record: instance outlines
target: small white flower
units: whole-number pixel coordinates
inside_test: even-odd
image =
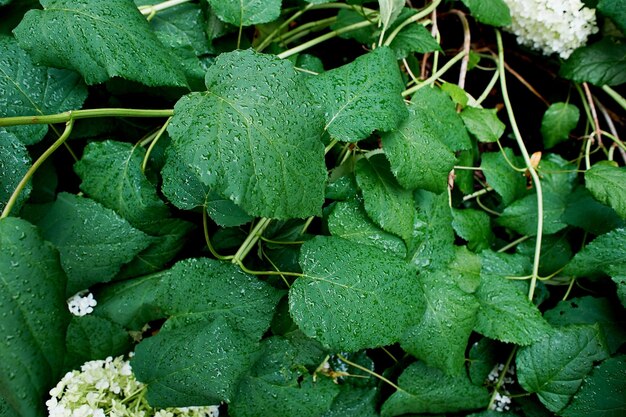
[[[504,0],[511,12],[512,24],[506,29],[516,35],[518,43],[541,51],[546,55],[557,53],[562,58],[566,59],[577,48],[585,44],[589,35],[596,33],[598,29],[596,22],[595,11],[584,6],[581,0]]]
[[[70,312],[74,315],[79,316],[83,316],[89,314],[93,312],[93,307],[97,306],[97,302],[94,298],[92,293],[88,293],[86,290],[77,293],[71,297],[67,300],[67,304]]]

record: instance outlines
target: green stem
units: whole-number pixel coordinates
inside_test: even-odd
[[[403,97],[409,96],[417,91],[422,88],[429,85],[439,78],[466,55],[466,51],[462,51],[451,59],[435,73],[421,83],[410,88],[404,91],[402,94]]]
[[[508,94],[505,71],[504,60],[504,52],[502,38],[500,31],[496,30],[498,49],[498,66],[500,74],[500,81],[504,102],[514,135],[534,184],[536,190],[537,200],[537,233],[532,272],[532,277],[528,297],[532,302],[538,276],[543,230],[543,195],[541,183],[538,175],[531,162],[530,157],[524,143],[516,121]]]
[[[290,276],[301,277],[305,274],[295,272],[275,271],[259,271],[251,270],[244,266],[242,262],[238,260],[237,262],[232,262],[237,264],[243,271],[249,274],[256,275],[273,275]]]
[[[626,110],[626,99],[610,87],[607,85],[605,85],[601,87],[603,91],[604,91],[612,98],[625,110]]]
[[[463,197],[463,201],[467,201],[473,199],[473,198],[477,198],[490,192],[493,191],[493,187],[487,187],[470,194]]]
[[[62,145],[67,139],[71,133],[74,122],[71,118],[66,124],[65,130],[59,138],[39,157],[26,173],[15,189],[8,201],[0,217],[0,219],[8,217],[20,194],[32,177],[36,171],[56,149]]]
[[[284,59],[291,56],[317,45],[325,41],[333,38],[347,32],[354,31],[371,25],[374,23],[367,21],[363,21],[335,30],[306,42],[298,46],[283,52],[277,55],[279,58]]]
[[[322,30],[333,24],[338,19],[335,17],[329,17],[331,18],[322,19],[318,21],[306,23],[301,26],[297,28],[292,31],[288,32],[281,36],[277,39],[281,45],[286,45],[293,42],[314,32]]]
[[[416,22],[429,15],[441,2],[441,0],[434,0],[429,6],[404,21],[393,30],[389,35],[383,45],[389,46],[401,30],[408,25],[412,23]]]
[[[394,388],[399,392],[408,393],[406,391],[383,376],[376,373],[367,368],[360,365],[356,363],[350,361],[340,354],[336,354],[337,358],[349,365],[354,367],[375,377],[385,382]]]
[[[147,16],[154,15],[160,11],[177,6],[181,4],[187,3],[193,0],[169,0],[152,6],[146,5],[147,6],[142,6],[138,8],[142,15]]]
[[[530,236],[526,235],[525,235],[508,244],[497,250],[497,253],[503,253],[530,238]]]
[[[174,113],[173,109],[166,110],[131,109],[121,108],[102,108],[98,109],[74,110],[52,115],[40,115],[0,118],[0,127],[20,125],[43,124],[64,123],[69,121],[89,118],[112,117],[171,117]]]
[[[477,104],[481,104],[488,96],[494,87],[499,77],[499,71],[496,70],[493,75],[487,86],[481,95],[479,96],[477,100],[476,99]]]
[[[232,263],[237,264],[241,264],[243,260],[252,249],[257,242],[261,236],[263,232],[267,227],[272,220],[268,218],[261,218],[252,230],[233,257],[232,259]]]
[[[151,153],[154,147],[165,131],[172,118],[173,117],[169,117],[164,124],[159,130],[151,141],[151,142],[147,150],[141,165],[141,171],[144,173]]]
[[[262,52],[282,30],[289,26],[290,23],[294,21],[302,15],[314,5],[309,3],[306,7],[300,10],[287,19],[280,25],[269,34],[256,48],[257,52]]]
[[[495,401],[496,395],[501,387],[504,381],[504,379],[517,350],[517,346],[512,349],[512,350],[509,356],[499,377],[497,381],[489,403],[487,409],[491,409]]]
[[[220,255],[214,248],[210,240],[210,236],[208,230],[208,217],[206,209],[206,205],[202,207],[203,213],[203,229],[204,233],[205,241],[210,252],[216,259],[221,260],[229,260],[233,258],[233,256],[228,256]]]

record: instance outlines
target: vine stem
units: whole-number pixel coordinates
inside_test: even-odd
[[[23,116],[0,118],[0,127],[21,125],[61,123],[89,118],[114,117],[171,117],[174,113],[173,109],[162,110],[140,109],[114,108],[101,108],[97,109],[76,110],[50,115],[43,115]]]
[[[186,3],[191,2],[191,0],[169,0],[155,5],[149,6],[142,6],[138,8],[142,15],[147,16],[153,16],[160,11],[177,6],[178,5]]]
[[[625,110],[626,110],[626,99],[623,97],[609,86],[608,85],[604,85],[600,88],[604,91]]]
[[[282,30],[289,26],[290,23],[294,21],[312,7],[313,7],[313,4],[308,4],[308,5],[294,14],[275,29],[258,45],[256,49],[258,52],[262,52]]]
[[[401,23],[389,35],[384,43],[385,46],[389,46],[402,29],[412,23],[416,22],[429,15],[433,11],[435,10],[437,6],[441,3],[441,0],[434,0],[430,5]]]
[[[507,372],[514,357],[517,350],[517,345],[512,350],[509,356],[497,381],[489,403],[487,409],[491,409],[495,401],[497,393],[502,385]]]
[[[463,49],[465,55],[461,62],[461,67],[459,73],[459,77],[458,86],[463,89],[465,88],[466,75],[467,75],[471,44],[471,34],[469,24],[467,19],[465,13],[459,10],[454,9],[449,12],[456,15],[460,20],[462,24],[464,36]],[[458,106],[458,107],[460,111],[460,106]]]
[[[531,161],[517,124],[507,89],[505,68],[504,61],[504,53],[502,37],[500,31],[496,29],[496,33],[498,49],[498,67],[500,74],[500,82],[502,94],[507,112],[516,141],[524,159],[527,169],[531,176],[536,190],[537,200],[537,233],[532,272],[532,276],[528,296],[529,300],[533,300],[538,275],[542,241],[543,229],[543,195],[541,183],[538,175]]]
[[[435,73],[421,83],[410,88],[402,92],[402,96],[405,97],[414,93],[420,89],[432,83],[440,77],[446,72],[455,64],[465,56],[466,52],[463,50],[451,59]]]
[[[277,55],[279,58],[284,59],[308,49],[325,41],[333,38],[342,34],[372,25],[374,22],[367,21],[363,21],[335,30],[323,35],[306,42],[296,47],[292,48]]]
[[[233,257],[231,261],[232,263],[237,264],[243,269],[242,261],[252,249],[257,242],[261,236],[263,232],[267,227],[272,220],[268,218],[261,218],[249,234],[246,239],[239,248]]]
[[[340,354],[336,354],[337,358],[351,366],[361,370],[385,382],[397,390],[397,391],[407,393],[406,391],[388,379],[383,376],[376,373],[360,365],[350,361]]]
[[[597,113],[592,94],[587,83],[582,83],[583,89],[587,98],[590,110],[591,111],[594,130],[594,133],[600,147],[603,147],[601,129],[600,127]]]
[[[173,117],[169,117],[153,138],[147,150],[141,165],[141,171],[144,172],[147,166],[148,161],[153,149],[158,141],[162,136],[170,122]]]
[[[64,132],[60,136],[35,162],[29,169],[21,180],[9,199],[0,217],[0,219],[8,217],[20,194],[36,171],[56,149],[62,145],[67,139],[71,133],[74,124],[74,120],[70,118],[67,122]]]

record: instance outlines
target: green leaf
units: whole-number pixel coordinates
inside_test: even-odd
[[[190,94],[181,98],[175,106],[175,114],[168,128],[177,152],[184,163],[193,169],[194,174],[214,192],[232,201],[251,215],[278,218],[300,218],[320,214],[323,201],[326,171],[321,140],[322,128],[321,116],[310,103],[312,99],[303,83],[303,78],[298,75],[289,61],[247,50],[221,54],[206,74],[207,92]]]
[[[600,0],[597,5],[597,10],[605,16],[609,17],[615,24],[619,27],[623,34],[626,34],[626,3],[622,0]]]
[[[585,172],[585,186],[598,201],[609,206],[615,210],[622,218],[626,219],[626,168],[601,163],[597,163]]]
[[[71,71],[49,68],[35,65],[27,53],[19,47],[17,41],[12,37],[0,35],[0,93],[0,117],[7,117],[50,114],[81,108],[87,94],[87,90],[83,82],[77,74]],[[48,130],[47,125],[31,125],[25,126],[4,127],[5,130],[16,135],[20,141],[26,145],[32,145],[42,140]]]
[[[356,165],[356,179],[363,195],[365,210],[371,219],[384,230],[401,237],[406,241],[410,238],[413,225],[414,213],[412,193],[399,185],[391,173],[389,164],[384,156],[376,155],[369,158],[361,158]]]
[[[380,23],[385,31],[398,17],[402,11],[405,4],[405,0],[378,0],[380,17],[379,15]]]
[[[607,275],[612,276],[624,275],[626,272],[626,258],[623,256],[626,251],[626,228],[620,228],[600,236],[595,239],[576,254],[563,271],[563,276],[571,275],[577,277],[598,277]]]
[[[598,366],[594,368],[591,372],[585,379],[580,389],[570,404],[561,414],[565,417],[622,417],[626,412],[626,396],[623,395],[626,390],[626,356],[623,355],[608,359]]]
[[[277,416],[294,417],[317,417],[329,410],[333,401],[339,390],[339,386],[328,377],[322,376],[314,380],[307,370],[306,365],[315,367],[322,363],[326,354],[319,346],[309,339],[275,336],[263,341],[263,355],[248,374],[243,378],[234,401],[229,407],[229,412],[235,417]]]
[[[448,175],[456,161],[454,154],[444,142],[445,131],[437,130],[415,104],[411,103],[408,107],[409,117],[395,130],[382,136],[383,149],[391,165],[392,172],[402,187],[410,190],[419,188],[438,193],[445,191],[448,185]]]
[[[489,402],[489,394],[486,388],[476,386],[471,383],[466,375],[458,376],[448,376],[438,369],[429,367],[420,361],[409,366],[399,377],[398,384],[402,390],[396,391],[383,405],[381,411],[381,417],[391,417],[409,413],[420,414],[432,414],[463,411],[486,407]]]
[[[468,248],[475,252],[479,252],[490,247],[495,238],[491,226],[491,219],[485,212],[472,209],[452,209],[453,220],[452,225],[455,231],[460,237],[468,242]]]
[[[460,115],[468,131],[480,142],[496,142],[503,134],[506,127],[498,118],[496,109],[487,109],[472,107],[465,107]]]
[[[542,338],[551,329],[535,305],[527,297],[527,283],[511,280],[506,277],[524,276],[530,268],[530,264],[527,258],[517,255],[498,254],[490,251],[482,251],[481,256],[482,260],[481,283],[476,293],[480,306],[477,324],[475,330],[480,333],[490,338],[523,346],[528,345]]]
[[[521,199],[514,202],[508,206],[496,220],[497,224],[515,231],[523,235],[536,236],[537,232],[538,207],[536,193],[526,196]],[[561,219],[566,209],[566,195],[562,195],[551,192],[543,192],[543,233],[546,235],[557,233],[568,225]]]
[[[290,311],[294,320],[306,335],[314,338],[331,349],[350,351],[387,345],[398,341],[408,326],[420,319],[423,309],[422,296],[417,284],[416,271],[400,259],[369,246],[361,245],[339,238],[318,236],[302,245],[300,261],[304,276],[297,279],[291,288],[289,296]]]
[[[269,325],[274,307],[282,294],[256,278],[243,272],[237,266],[206,258],[181,260],[168,270],[111,285],[97,294],[98,304],[94,313],[134,330],[140,330],[148,321],[167,318],[166,327],[174,327],[187,325],[197,321],[205,322],[223,318],[250,334],[260,337]]]
[[[619,306],[615,305],[606,298],[597,298],[590,296],[587,296],[559,302],[555,307],[545,312],[544,318],[554,326],[562,326],[572,324],[598,324],[603,331],[610,351],[613,355],[626,340],[626,320],[620,317],[622,314],[622,310]]]
[[[485,24],[498,27],[501,26],[506,26],[511,24],[511,17],[509,8],[504,0],[462,0],[465,5],[469,8],[472,16],[478,21]]]
[[[529,346],[520,348],[516,358],[517,375],[520,385],[529,392],[536,393],[543,404],[550,410],[556,413],[561,412],[568,404],[581,385],[583,380],[593,367],[594,362],[606,359],[609,355],[605,340],[597,325],[573,325],[555,329],[549,332],[545,337]]]
[[[617,296],[623,306],[626,307],[626,274],[622,275],[617,275],[613,277],[612,278],[612,279],[615,283],[617,287]]]
[[[456,104],[463,108],[467,106],[469,99],[467,94],[464,89],[455,84],[447,82],[440,86],[441,90],[447,93],[453,101]]]
[[[221,20],[236,26],[248,26],[258,24],[272,22],[280,16],[281,0],[207,0],[213,10]]]
[[[567,196],[567,207],[561,219],[569,225],[581,228],[587,232],[597,235],[603,234],[617,228],[626,226],[626,223],[617,214],[614,210],[597,201],[585,187],[579,187]]]
[[[517,167],[523,167],[523,160],[519,157],[515,156],[510,148],[504,148],[505,157],[502,152],[486,152],[481,155],[482,161],[480,167],[485,176],[487,182],[502,198],[502,202],[506,205],[508,205],[526,194],[526,185],[525,178],[522,173],[516,171],[508,164],[507,159]]]
[[[493,369],[500,363],[502,363],[502,353],[507,351],[501,343],[488,338],[482,338],[471,346],[468,356],[469,368],[468,373],[472,383],[478,386],[482,386],[486,384]]]
[[[69,318],[64,291],[66,279],[59,262],[58,253],[50,243],[44,241],[36,228],[24,220],[9,217],[0,220],[0,316],[0,332],[2,339],[0,346],[0,396],[22,417],[44,416],[43,403],[49,389],[56,382],[62,369],[65,346],[65,333]]]
[[[408,254],[407,259],[412,263],[420,267],[435,269],[446,266],[454,257],[454,243],[455,237],[452,225],[453,218],[448,199],[448,195],[444,193],[438,195],[425,191],[415,193],[417,209],[411,240],[407,243]]]
[[[577,126],[580,116],[580,111],[575,105],[561,102],[551,104],[543,116],[541,124],[541,133],[543,137],[545,149],[549,149],[562,142],[568,139],[570,132]]]
[[[77,369],[84,363],[91,360],[95,360],[104,359],[109,356],[114,357],[125,354],[133,349],[132,339],[127,331],[120,325],[112,322],[107,319],[90,314],[81,317],[73,316],[69,324],[67,331],[66,344],[67,346],[66,367]]]
[[[399,59],[405,58],[412,53],[424,53],[438,51],[443,51],[437,41],[427,29],[422,25],[411,24],[407,26],[399,32],[389,45],[389,46],[395,53],[396,58]],[[389,33],[393,29],[393,25],[388,31]],[[402,19],[402,15],[398,21],[399,23]]]
[[[31,165],[31,160],[25,145],[13,134],[0,129],[0,212],[3,211],[11,196]],[[13,213],[18,213],[22,205],[28,198],[32,189],[31,181],[29,182],[20,194],[13,208]]]
[[[80,188],[91,198],[108,208],[114,210],[136,228],[145,231],[158,227],[159,222],[168,217],[170,213],[166,205],[157,195],[155,186],[147,179],[141,169],[141,165],[145,154],[143,148],[126,143],[107,140],[103,142],[95,142],[88,144],[81,159],[74,165],[74,169],[82,181]]]
[[[476,318],[479,305],[474,295],[467,293],[458,286],[455,281],[459,279],[447,271],[436,271],[420,273],[418,284],[422,290],[426,308],[421,320],[408,330],[402,339],[401,345],[404,350],[422,360],[428,365],[441,369],[446,375],[465,375],[465,353],[470,335],[476,323]]]
[[[370,220],[361,204],[355,201],[337,203],[328,218],[328,228],[332,235],[360,244],[363,244],[375,247],[383,251],[397,256],[403,259],[406,255],[406,247],[402,240],[396,236],[383,231]]]
[[[376,410],[376,406],[378,394],[377,388],[370,388],[354,387],[346,385],[339,385],[340,392],[335,399],[330,410],[321,417],[352,417],[356,416],[363,417],[380,417]]]
[[[393,52],[388,47],[381,47],[341,67],[307,79],[309,88],[313,95],[324,111],[326,123],[325,128],[333,138],[347,142],[355,142],[367,137],[375,130],[387,132],[397,128],[408,114],[401,94],[404,88],[400,72]]]
[[[227,227],[238,226],[249,222],[254,219],[232,201],[213,192],[205,185],[191,167],[180,158],[174,147],[170,145],[166,152],[166,162],[161,172],[163,179],[162,192],[171,203],[180,209],[189,210],[199,207],[203,207],[212,220],[221,226]]]
[[[155,336],[146,339],[137,346],[131,364],[137,379],[148,386],[147,399],[151,406],[157,408],[210,405],[232,400],[240,379],[258,358],[262,352],[257,337],[253,337],[224,318],[218,318],[209,322],[200,321],[186,326],[168,330],[162,330]]]
[[[572,80],[579,83],[588,82],[599,86],[606,85],[618,85],[626,82],[626,45],[615,43],[606,37],[599,41],[599,42],[576,49],[572,54],[561,66],[559,73],[562,77]]]
[[[89,85],[101,83],[115,77],[119,77],[149,86],[164,86],[187,87],[185,77],[174,55],[162,45],[144,17],[139,12],[133,2],[128,0],[111,0],[104,2],[97,0],[40,0],[45,10],[30,10],[14,32],[22,48],[26,50],[36,63],[75,70],[81,74]]]
[[[104,207],[92,200],[65,193],[59,193],[56,201],[38,223],[44,238],[54,244],[59,250],[62,265],[68,277],[67,294],[71,295],[96,283],[110,281],[125,263],[129,262],[152,242],[151,238],[133,227],[113,211]]]
[[[425,129],[435,136],[453,152],[470,149],[472,148],[471,140],[464,125],[463,121],[456,111],[456,106],[452,101],[447,93],[436,87],[422,88],[412,95],[411,101],[416,115],[420,120]]]
[[[539,264],[539,275],[543,276],[547,276],[560,270],[569,262],[573,255],[572,247],[568,239],[568,233],[566,232],[554,235],[543,236],[542,241],[541,256]],[[516,253],[520,254],[529,258],[533,258],[536,246],[536,238],[528,239],[516,246]]]

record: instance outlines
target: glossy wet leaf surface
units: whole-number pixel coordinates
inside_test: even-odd
[[[25,146],[14,134],[0,130],[0,212],[4,209],[15,189],[30,167],[31,159]],[[14,213],[18,213],[22,205],[27,199],[33,187],[29,182],[20,194],[13,209]]]

